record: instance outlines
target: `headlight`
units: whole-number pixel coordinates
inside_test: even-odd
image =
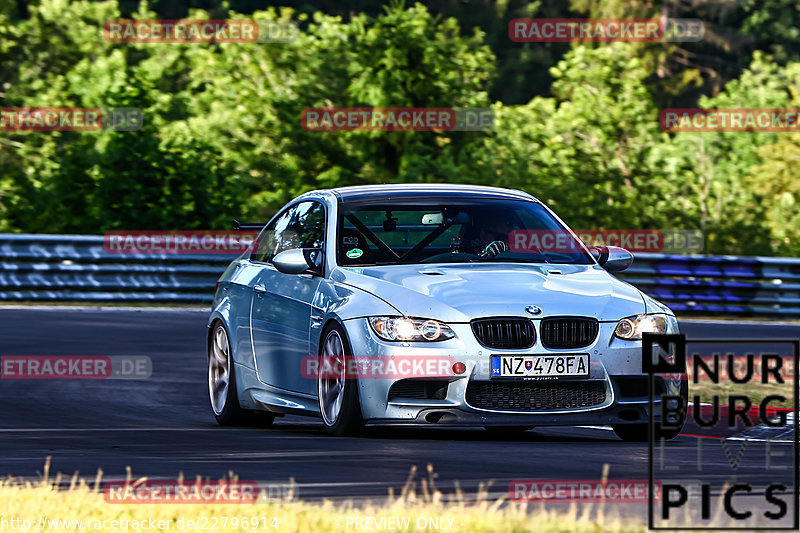
[[[667,316],[662,314],[651,314],[647,315],[641,315],[624,318],[618,322],[614,335],[625,340],[640,340],[644,332],[659,333],[663,334],[668,332],[668,325]]]
[[[369,317],[369,322],[372,329],[379,338],[388,341],[440,341],[450,339],[455,336],[452,330],[445,324],[436,320],[404,317]]]

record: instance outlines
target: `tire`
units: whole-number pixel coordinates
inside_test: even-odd
[[[339,437],[350,436],[355,436],[361,433],[364,425],[359,398],[357,379],[351,376],[347,377],[347,359],[353,355],[343,328],[336,323],[331,323],[324,331],[321,339],[319,351],[320,359],[320,371],[317,379],[318,383],[318,402],[323,423],[328,434]],[[334,376],[332,372],[322,371],[323,368],[328,369],[341,369]]]
[[[617,436],[624,441],[631,442],[647,442],[649,438],[649,424],[630,424],[628,425],[614,425],[612,427]],[[677,437],[682,430],[682,427],[674,428],[663,428],[656,424],[655,433],[656,440],[671,440]],[[684,379],[681,383],[680,394],[684,401],[684,405],[688,405],[688,381]]]
[[[522,436],[527,431],[534,428],[536,426],[485,426],[484,428],[492,437],[501,438],[516,438]]]
[[[208,345],[208,384],[209,396],[212,412],[218,424],[225,426],[253,426],[268,427],[274,420],[274,416],[266,412],[241,409],[238,399],[235,374],[228,333],[224,325],[220,322],[216,322],[212,328],[212,332]]]

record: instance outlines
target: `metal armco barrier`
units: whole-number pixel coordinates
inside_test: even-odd
[[[103,236],[0,234],[0,301],[174,302],[205,304],[211,301],[216,280],[235,255],[137,254],[112,254],[103,249]],[[800,259],[787,258],[714,256],[688,256],[657,254],[637,254],[633,266],[618,276],[668,305],[678,314],[727,315],[750,315],[800,317]]]
[[[800,316],[800,259],[775,257],[691,256],[656,254],[637,254],[633,265],[619,276],[648,294],[668,305],[676,314],[694,313],[708,315],[764,315],[792,317]]]
[[[185,254],[114,254],[105,250],[103,236],[89,235],[0,234],[0,301],[74,301],[107,302],[125,301],[207,303],[211,301],[216,281],[226,266],[236,255],[230,254],[189,255]]]

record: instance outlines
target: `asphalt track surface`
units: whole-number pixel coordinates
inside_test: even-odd
[[[467,497],[489,481],[491,494],[504,495],[513,479],[599,479],[606,463],[611,479],[647,479],[648,445],[622,442],[607,428],[537,428],[516,438],[499,439],[480,429],[375,429],[358,438],[328,438],[318,420],[291,416],[277,419],[271,428],[225,428],[215,425],[207,400],[205,337],[207,311],[170,309],[114,310],[16,307],[0,309],[0,355],[147,355],[153,360],[152,378],[145,380],[0,380],[0,475],[28,479],[40,476],[47,456],[52,457],[51,471],[93,479],[98,469],[103,469],[105,479],[124,479],[128,466],[135,476],[169,479],[179,476],[218,479],[233,471],[242,479],[279,484],[295,480],[297,495],[303,499],[384,498],[390,489],[400,491],[414,466],[427,478],[427,464],[432,465],[438,488],[447,493],[459,486]],[[691,338],[799,338],[800,324],[681,321],[681,330]],[[712,442],[705,447],[703,479],[726,479],[731,472],[724,454]],[[673,465],[692,465],[696,457],[697,438],[682,436],[669,444],[669,462]],[[762,481],[774,479],[776,474],[764,471],[764,455],[755,444],[747,452],[740,474]],[[779,448],[791,455],[790,444]]]

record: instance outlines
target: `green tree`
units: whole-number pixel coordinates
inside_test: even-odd
[[[779,138],[777,133],[737,132],[708,132],[704,133],[677,133],[667,148],[680,163],[674,166],[673,174],[689,185],[687,196],[693,200],[688,208],[690,215],[699,222],[699,227],[705,231],[708,252],[752,255],[770,253],[769,233],[763,222],[763,212],[756,197],[759,192],[746,177],[753,167],[763,162],[761,147],[775,142]],[[781,108],[789,106],[796,100],[793,95],[800,80],[800,64],[792,64],[782,67],[761,54],[756,54],[750,68],[737,79],[729,82],[717,97],[700,99],[700,107],[728,109],[743,108]]]
[[[245,205],[247,212],[263,218],[296,194],[319,187],[403,181],[445,181],[460,180],[454,160],[476,134],[460,132],[324,132],[304,130],[300,121],[304,108],[335,107],[485,107],[489,105],[487,91],[492,75],[493,56],[479,34],[464,39],[454,19],[436,20],[420,3],[408,9],[396,4],[376,19],[360,14],[346,24],[341,18],[316,14],[295,42],[259,46],[225,45],[211,53],[202,49],[192,53],[192,97],[189,104],[190,119],[166,126],[168,133],[178,129],[222,146],[223,157],[255,190]],[[257,12],[256,17],[287,22],[292,12]]]
[[[554,98],[535,98],[526,106],[504,107],[497,104],[499,123],[490,137],[478,141],[476,152],[485,170],[479,178],[489,181],[495,175],[499,184],[526,189],[564,215],[573,227],[598,228],[677,227],[687,222],[680,215],[682,210],[672,202],[679,185],[665,181],[661,163],[662,154],[654,148],[667,141],[667,136],[658,129],[658,112],[643,82],[651,74],[638,57],[635,46],[619,43],[602,47],[576,46],[552,69]]]

